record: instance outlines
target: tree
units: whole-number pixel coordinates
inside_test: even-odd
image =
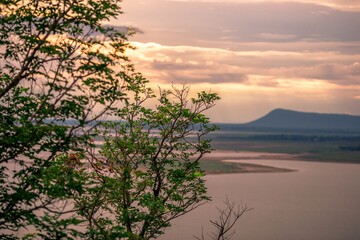
[[[188,87],[160,92],[159,105],[154,109],[144,108],[143,102],[155,96],[151,89],[146,88],[147,81],[138,73],[134,71],[125,54],[125,50],[131,47],[126,41],[131,29],[122,32],[103,23],[121,14],[119,0],[35,0],[31,1],[5,0],[0,2],[0,144],[0,239],[72,239],[76,238],[91,239],[149,239],[158,236],[169,225],[171,220],[190,211],[208,199],[198,162],[203,155],[211,150],[209,140],[203,139],[206,134],[216,129],[203,114],[219,98],[216,94],[202,92],[188,104]],[[103,135],[104,145],[98,153],[94,141]],[[121,122],[107,122],[99,126],[107,116],[117,117]]]
[[[210,199],[206,194],[206,189],[203,178],[203,171],[199,166],[199,161],[204,154],[211,151],[210,140],[204,138],[208,133],[216,129],[202,113],[213,106],[215,101],[219,99],[218,94],[201,92],[196,98],[187,99],[189,91],[188,85],[182,88],[165,91],[160,91],[159,103],[155,109],[145,108],[142,104],[148,99],[154,97],[152,90],[143,85],[131,89],[134,93],[133,100],[126,101],[119,116],[121,121],[105,123],[103,133],[104,144],[98,154],[93,148],[88,149],[85,162],[92,166],[89,179],[92,179],[86,194],[75,199],[77,209],[83,209],[78,214],[86,220],[90,236],[95,239],[119,239],[123,237],[130,239],[148,239],[155,238],[164,232],[167,227],[171,226],[170,221],[196,208]]]
[[[69,224],[59,217],[67,212],[58,208],[61,200],[65,201],[69,196],[64,193],[80,194],[83,190],[81,184],[72,182],[65,186],[53,184],[54,176],[61,174],[61,169],[56,167],[55,160],[58,153],[72,151],[80,152],[83,147],[91,144],[89,134],[98,121],[104,117],[118,112],[117,103],[125,98],[124,86],[132,84],[138,78],[127,61],[125,50],[130,47],[126,42],[127,36],[132,31],[122,32],[112,27],[104,25],[106,21],[119,15],[121,11],[118,0],[34,0],[30,1],[12,0],[5,0],[0,2],[0,153],[0,236],[7,239],[16,238],[15,233],[21,229],[30,226],[50,232],[50,224],[54,230],[65,228]],[[38,214],[40,210],[47,214]],[[77,221],[71,218],[66,221]]]
[[[210,140],[205,138],[207,134],[218,128],[211,124],[203,112],[214,106],[214,102],[219,99],[218,94],[201,92],[194,98],[188,99],[189,87],[185,86],[180,89],[161,91],[156,109],[146,108],[142,105],[149,99],[155,97],[152,90],[146,87],[147,80],[141,78],[136,84],[128,85],[125,89],[129,93],[133,93],[131,98],[126,99],[123,107],[117,116],[117,121],[107,121],[97,127],[94,136],[104,144],[100,149],[94,144],[89,144],[84,154],[76,151],[61,154],[56,157],[53,165],[43,171],[42,180],[50,182],[48,186],[55,188],[61,185],[61,195],[67,199],[62,206],[66,212],[73,213],[73,217],[67,223],[70,228],[77,223],[81,223],[82,229],[67,228],[73,235],[88,239],[151,239],[163,234],[165,229],[171,226],[171,220],[181,216],[203,204],[210,199],[207,193],[203,178],[204,174],[198,163],[203,155],[211,151]],[[56,229],[60,226],[50,221],[44,225],[45,233],[35,231],[31,236],[41,237],[48,239],[63,237],[66,229]]]

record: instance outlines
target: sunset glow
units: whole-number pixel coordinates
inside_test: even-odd
[[[141,72],[151,81],[152,85],[166,87],[173,83],[189,83],[194,91],[210,89],[219,93],[223,98],[209,115],[213,121],[238,123],[250,121],[265,114],[275,108],[284,108],[302,111],[351,114],[360,115],[359,99],[360,91],[360,32],[356,30],[360,24],[360,2],[351,0],[346,1],[332,0],[323,1],[303,0],[280,1],[210,0],[125,0],[123,4],[124,15],[111,23],[116,26],[134,26],[139,32],[129,40],[138,49],[128,52],[137,70]]]

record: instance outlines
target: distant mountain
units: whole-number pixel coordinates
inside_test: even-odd
[[[360,116],[355,116],[343,114],[328,114],[316,113],[302,112],[283,109],[275,109],[263,117],[251,122],[242,125],[242,127],[257,128],[285,129],[320,130],[342,130],[349,131],[353,130],[360,131]]]

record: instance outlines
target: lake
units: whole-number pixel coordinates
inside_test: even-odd
[[[217,215],[216,207],[223,207],[222,201],[228,196],[230,200],[245,204],[253,210],[245,214],[236,225],[236,232],[232,239],[237,240],[241,239],[250,240],[298,240],[302,239],[311,240],[356,240],[360,239],[360,164],[325,163],[281,160],[256,160],[232,160],[235,161],[253,163],[299,170],[295,172],[279,173],[255,173],[212,175],[206,176],[208,191],[213,201],[204,205],[173,222],[173,227],[166,232],[160,239],[182,240],[193,239],[193,235],[201,236],[202,226],[205,234],[212,230],[208,219],[215,219]]]

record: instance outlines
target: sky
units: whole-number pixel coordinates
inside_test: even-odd
[[[262,0],[123,0],[122,6],[124,13],[118,19],[110,21],[113,26],[133,26],[138,32],[129,39],[136,50],[128,53],[136,67],[151,82],[152,86],[166,88],[173,84],[190,83],[192,92],[205,90],[219,93],[222,99],[207,114],[213,122],[234,123],[242,123],[254,120],[277,108],[289,109],[298,111],[360,115],[360,0]]]

